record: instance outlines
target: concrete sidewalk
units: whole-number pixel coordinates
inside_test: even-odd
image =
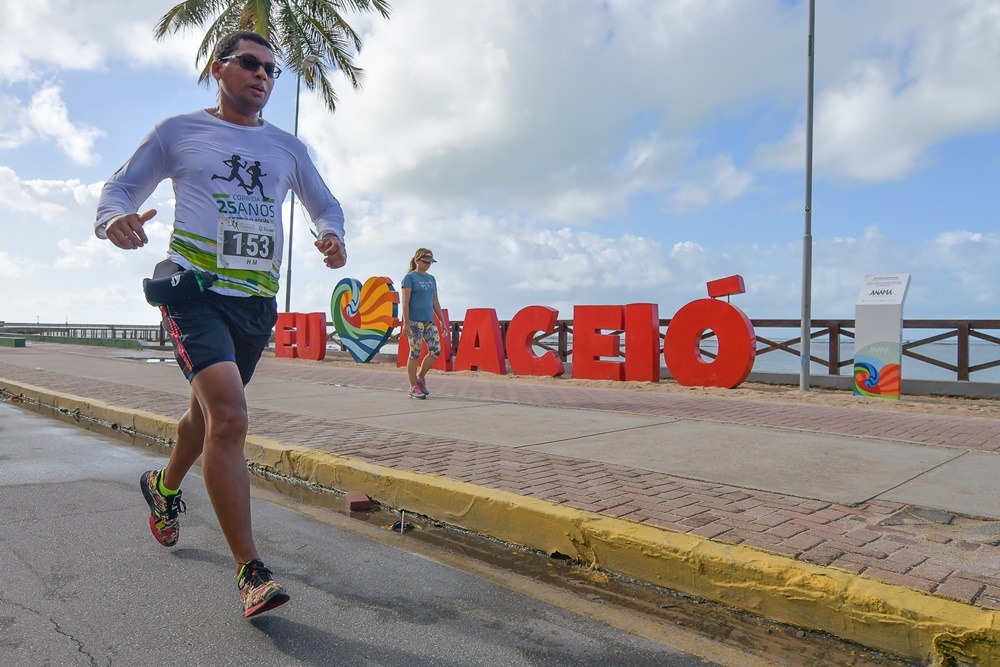
[[[266,354],[248,391],[251,418],[248,458],[255,464],[339,491],[363,490],[379,502],[551,553],[558,551],[581,562],[917,660],[1000,665],[1000,445],[1000,420],[701,395],[592,387],[569,380],[537,384],[481,374],[432,374],[430,400],[409,399],[402,371],[351,364],[282,360]],[[0,350],[0,389],[32,401],[168,438],[187,404],[188,386],[168,353],[40,343]]]

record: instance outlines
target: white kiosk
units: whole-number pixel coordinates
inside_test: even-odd
[[[909,274],[866,275],[856,303],[855,349],[854,362],[854,395],[898,399],[900,395],[901,379],[903,306],[910,280]]]

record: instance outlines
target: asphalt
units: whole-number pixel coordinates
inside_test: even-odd
[[[658,585],[928,664],[1000,665],[1000,420],[956,414],[943,415],[692,392],[656,392],[640,385],[608,388],[569,379],[537,383],[479,373],[432,373],[428,400],[409,399],[403,372],[391,366],[279,359],[266,352],[247,391],[251,417],[246,456],[254,466],[340,492],[362,491],[379,503]],[[168,352],[29,342],[25,348],[0,348],[0,389],[7,398],[70,420],[108,423],[122,431],[171,441],[188,401],[189,387]]]

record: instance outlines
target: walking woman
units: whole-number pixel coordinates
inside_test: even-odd
[[[426,375],[441,353],[441,333],[435,323],[435,315],[441,324],[445,321],[439,303],[435,278],[428,271],[431,265],[436,262],[432,251],[427,248],[418,248],[409,264],[409,271],[402,281],[402,332],[408,337],[409,353],[407,368],[411,399],[425,399],[429,394],[425,379]],[[427,345],[428,353],[418,369],[418,361],[424,341]]]

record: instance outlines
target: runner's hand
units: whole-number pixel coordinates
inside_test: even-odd
[[[333,234],[328,234],[314,242],[314,244],[324,256],[324,262],[327,267],[334,269],[343,267],[346,263],[347,258],[346,247],[339,237]]]
[[[151,209],[142,214],[132,213],[120,216],[107,225],[105,231],[107,238],[116,246],[123,249],[137,249],[148,243],[148,238],[143,228],[144,224],[155,216],[158,211]]]

